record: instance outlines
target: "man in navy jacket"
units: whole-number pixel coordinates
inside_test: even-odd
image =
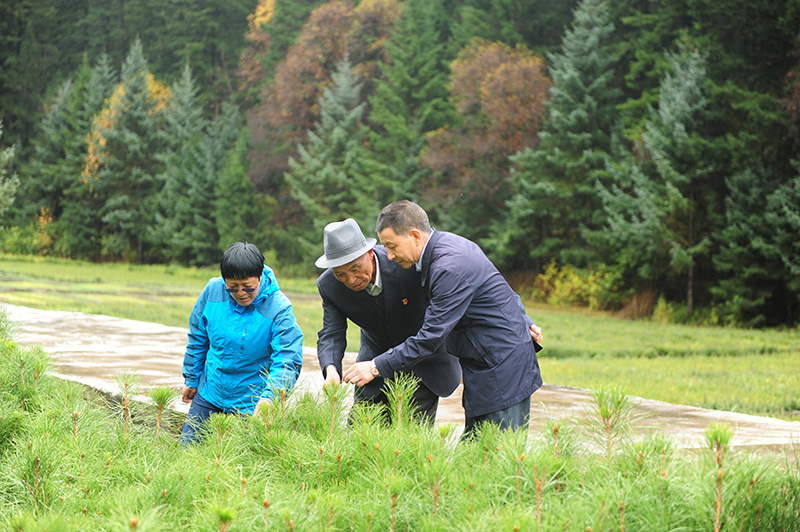
[[[399,371],[407,371],[431,357],[443,345],[460,360],[463,377],[463,403],[465,410],[465,437],[471,436],[481,422],[495,422],[503,430],[528,427],[530,412],[530,397],[542,384],[536,352],[537,345],[528,332],[527,317],[518,297],[495,267],[476,244],[455,234],[432,230],[424,209],[409,201],[399,201],[386,206],[377,219],[378,236],[386,248],[388,257],[405,268],[420,270],[422,286],[426,288],[429,300],[424,322],[418,332],[398,346],[388,349],[370,361],[357,363],[347,370],[343,380],[363,386],[377,375],[388,377]]]
[[[367,362],[416,333],[422,324],[427,303],[425,289],[421,286],[420,273],[413,269],[408,270],[389,260],[383,247],[377,246],[374,238],[366,239],[354,219],[327,224],[324,231],[324,254],[315,262],[318,267],[329,268],[316,280],[323,307],[323,326],[318,334],[317,353],[326,383],[339,383],[346,344],[347,319],[361,327],[361,339],[357,360]],[[439,398],[451,395],[460,382],[461,373],[457,359],[446,352],[444,344],[431,351],[431,356],[408,371],[420,379],[420,384],[414,395],[415,413],[422,421],[432,424],[435,419]],[[355,402],[366,400],[379,404],[388,404],[384,379],[377,377],[364,387],[355,387]]]

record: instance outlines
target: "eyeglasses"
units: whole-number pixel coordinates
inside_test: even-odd
[[[244,287],[240,288],[225,288],[226,292],[230,294],[234,294],[240,292],[238,291],[242,291],[245,293],[252,293],[256,291],[257,287]]]

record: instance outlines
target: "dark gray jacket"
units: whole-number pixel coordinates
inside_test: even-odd
[[[385,376],[412,368],[426,360],[443,345],[459,359],[462,368],[464,388],[463,401],[466,417],[473,417],[505,409],[530,396],[542,383],[535,347],[528,329],[529,322],[519,298],[495,267],[475,243],[452,233],[433,231],[422,258],[422,283],[427,289],[429,303],[424,322],[418,333],[398,346],[388,350],[374,359],[379,372]]]
[[[380,296],[374,297],[364,291],[354,292],[335,278],[331,269],[326,270],[317,280],[318,290],[322,298],[323,314],[323,328],[318,332],[317,355],[324,374],[326,366],[332,363],[342,376],[342,361],[346,346],[347,319],[361,327],[361,341],[357,361],[369,360],[416,334],[422,324],[426,306],[426,290],[422,287],[420,273],[412,269],[406,270],[388,259],[384,246],[375,246],[374,251],[380,268],[383,291]],[[411,370],[432,392],[441,397],[451,395],[460,382],[461,373],[457,359],[447,354],[443,343],[431,352],[431,356]],[[384,382],[382,378],[377,378],[361,389],[358,396],[366,398],[377,396]]]

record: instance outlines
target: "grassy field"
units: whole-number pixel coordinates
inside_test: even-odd
[[[706,532],[710,530],[780,532],[795,530],[800,519],[800,474],[796,453],[779,456],[730,447],[735,438],[732,426],[713,424],[706,429],[707,448],[683,453],[669,437],[653,433],[640,440],[630,439],[632,398],[608,390],[592,395],[597,413],[580,426],[570,423],[548,424],[532,439],[526,431],[501,433],[491,424],[473,440],[459,442],[454,426],[420,426],[411,420],[412,381],[399,379],[390,393],[392,425],[383,424],[379,407],[361,403],[349,411],[344,401],[346,385],[275,402],[260,417],[212,415],[198,443],[183,447],[179,442],[180,418],[167,408],[172,391],[162,388],[151,391],[151,402],[127,401],[138,389],[134,375],[117,379],[120,401],[105,401],[90,389],[47,373],[45,353],[6,340],[0,315],[0,487],[0,530],[65,532],[270,531],[416,531],[663,531]]]
[[[754,330],[684,326],[643,321],[620,320],[604,313],[549,307],[525,301],[529,313],[544,330],[546,349],[539,354],[544,382],[593,389],[606,385],[619,385],[634,395],[668,402],[800,420],[800,331]],[[208,279],[218,274],[217,270],[119,264],[96,264],[55,259],[0,255],[0,302],[44,309],[78,311],[186,327],[192,305]],[[314,279],[284,279],[278,270],[278,282],[291,299],[307,345],[313,346],[323,318]],[[348,350],[358,350],[358,329],[349,327]]]

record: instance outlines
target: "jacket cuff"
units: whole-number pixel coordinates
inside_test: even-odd
[[[381,378],[391,378],[395,372],[390,362],[390,358],[393,348],[390,348],[387,352],[372,359],[376,366]]]
[[[327,378],[327,374],[328,368],[332,366],[335,368],[339,375],[341,377],[343,373],[342,368],[340,365],[334,363],[330,363],[325,365],[325,366],[321,368],[322,374],[324,379]]]

